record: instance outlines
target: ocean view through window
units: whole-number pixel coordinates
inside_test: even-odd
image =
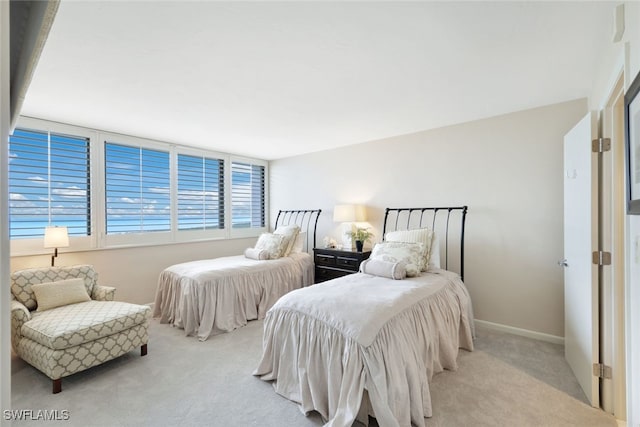
[[[233,161],[232,166],[232,228],[260,228],[265,226],[265,166]]]
[[[14,132],[10,135],[8,147],[9,167],[9,228],[11,254],[28,255],[43,252],[44,229],[50,225],[65,226],[69,229],[70,245],[65,251],[82,251],[94,249],[184,243],[208,240],[250,238],[268,230],[268,162],[209,150],[26,117],[21,117]]]
[[[87,236],[91,234],[90,188],[90,162],[88,138],[42,131],[17,128],[9,138],[9,226],[11,239],[39,238],[44,236],[44,230],[47,225],[67,225],[70,236]]]
[[[106,230],[107,234],[128,233],[138,233],[162,231],[170,231],[171,227],[170,194],[170,165],[169,152],[105,142]]]

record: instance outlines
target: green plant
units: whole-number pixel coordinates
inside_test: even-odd
[[[374,238],[374,234],[369,231],[369,228],[361,228],[357,227],[355,231],[349,231],[345,233],[345,234],[349,236],[355,241],[368,242],[373,236]]]

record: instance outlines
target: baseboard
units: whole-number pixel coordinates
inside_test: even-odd
[[[529,330],[509,326],[481,320],[475,319],[475,324],[489,329],[510,333],[516,335],[522,336],[547,342],[564,345],[564,338],[562,337],[552,335]]]

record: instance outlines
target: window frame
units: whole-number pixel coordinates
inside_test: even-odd
[[[179,146],[175,146],[174,151],[173,162],[175,166],[171,169],[176,172],[173,177],[171,185],[172,192],[172,211],[172,218],[175,218],[172,229],[174,234],[174,239],[178,242],[184,242],[221,239],[229,238],[228,233],[229,219],[227,213],[227,207],[229,203],[227,187],[227,171],[230,165],[229,160],[229,156],[222,153],[187,147]],[[223,160],[224,169],[223,173],[224,187],[223,201],[224,225],[223,229],[201,230],[178,230],[177,210],[178,206],[177,200],[178,196],[178,154],[190,156],[212,158]]]
[[[99,141],[101,156],[101,166],[102,178],[100,182],[102,191],[102,204],[100,214],[102,222],[98,231],[101,235],[101,242],[103,247],[117,247],[149,245],[158,245],[172,242],[173,217],[172,212],[173,201],[171,196],[172,150],[172,146],[155,141],[146,139],[118,134],[103,132],[99,134]],[[170,195],[169,200],[170,212],[169,216],[170,224],[168,231],[161,231],[119,234],[107,234],[106,229],[107,219],[106,208],[106,144],[108,143],[165,152],[169,154],[169,185]]]
[[[256,237],[269,230],[269,161],[230,154],[203,148],[154,140],[29,117],[20,116],[16,127],[37,131],[59,133],[88,138],[90,158],[90,202],[91,236],[70,236],[70,247],[59,249],[60,253],[173,244],[219,240]],[[106,235],[106,193],[105,146],[106,142],[169,152],[170,196],[170,231],[141,233],[114,234]],[[224,161],[224,228],[208,230],[178,230],[177,211],[177,180],[178,154],[219,159]],[[233,161],[265,166],[265,227],[237,229],[232,229],[231,168]],[[10,240],[11,256],[23,256],[49,254],[52,250],[43,248],[43,238],[15,239]]]
[[[265,232],[269,231],[269,170],[267,161],[232,155],[229,160],[229,168],[224,172],[229,174],[225,184],[225,192],[228,196],[229,203],[225,207],[227,214],[225,221],[228,217],[229,238],[238,238],[255,237]],[[232,175],[231,167],[233,162],[246,163],[259,166],[264,166],[265,170],[265,187],[264,191],[265,197],[264,207],[265,223],[264,227],[234,228],[231,226],[232,222],[232,197],[231,193]]]
[[[96,202],[95,185],[95,174],[94,176],[96,158],[94,148],[97,132],[84,128],[55,122],[51,122],[33,118],[23,118],[21,117],[16,126],[17,128],[41,132],[47,132],[87,138],[89,142],[89,162],[90,194],[89,201],[90,205],[91,233],[89,236],[69,236],[69,248],[60,248],[58,252],[75,251],[80,251],[92,249],[96,246],[97,240],[95,223],[96,219],[96,213],[93,208]],[[19,256],[50,253],[53,249],[45,249],[43,246],[43,237],[41,238],[15,239],[10,239],[10,244],[11,256]]]

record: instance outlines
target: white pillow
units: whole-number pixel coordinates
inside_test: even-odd
[[[285,236],[284,247],[281,256],[288,256],[293,248],[297,235],[299,234],[300,228],[298,225],[292,224],[288,225],[280,226],[275,230],[273,234]]]
[[[370,258],[360,263],[359,271],[363,273],[397,280],[403,280],[406,276],[406,269],[404,263],[400,262],[394,263]]]
[[[382,242],[375,245],[370,256],[371,260],[380,260],[393,263],[404,262],[407,277],[414,277],[420,275],[420,267],[424,254],[424,245],[420,243],[394,242]]]
[[[290,253],[302,253],[304,249],[304,241],[305,243],[307,237],[307,233],[305,232],[299,232],[298,235],[297,235]]]
[[[260,235],[260,236],[254,248],[254,249],[259,250],[266,250],[269,254],[269,259],[277,259],[281,257],[284,250],[284,246],[285,236],[281,234],[264,233]]]
[[[267,260],[269,259],[269,255],[268,251],[252,248],[247,248],[244,253],[244,256],[249,259],[258,260]]]
[[[91,300],[87,292],[83,278],[74,278],[65,280],[35,284],[31,286],[37,302],[37,311],[43,311],[66,305],[83,302]]]
[[[430,228],[422,228],[421,229],[393,231],[386,234],[384,240],[388,242],[399,242],[418,243],[422,243],[425,248],[421,262],[419,267],[421,271],[426,271],[430,262],[432,245],[434,233]]]

